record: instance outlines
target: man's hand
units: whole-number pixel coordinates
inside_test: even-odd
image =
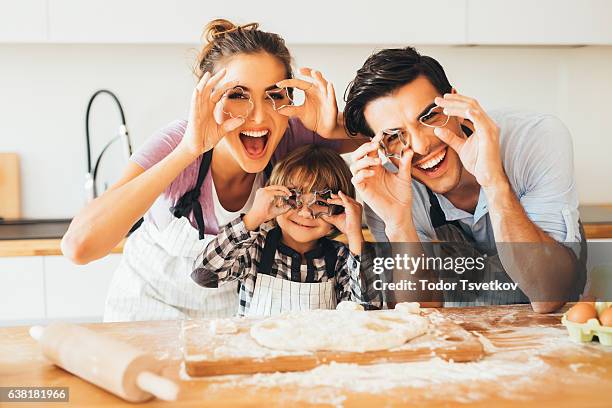
[[[351,158],[353,163],[350,167],[353,175],[352,182],[363,199],[385,223],[387,234],[397,231],[404,231],[413,225],[411,213],[412,205],[411,163],[414,152],[409,147],[404,150],[402,157],[399,161],[399,171],[396,175],[384,169],[378,156],[379,143],[382,138],[381,133],[369,142],[364,144],[352,153]]]
[[[466,170],[475,176],[478,182],[485,190],[507,182],[501,159],[499,140],[499,129],[492,119],[485,112],[475,99],[456,94],[445,94],[443,98],[437,97],[434,102],[444,109],[444,114],[470,120],[474,125],[474,133],[468,138],[456,134],[447,128],[438,128],[434,130],[435,135],[457,152]]]

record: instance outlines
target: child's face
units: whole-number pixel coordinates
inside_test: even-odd
[[[276,218],[278,224],[284,233],[288,235],[297,242],[304,243],[315,241],[329,234],[332,230],[333,226],[321,217],[313,218],[311,210],[304,203],[300,208],[292,209]]]

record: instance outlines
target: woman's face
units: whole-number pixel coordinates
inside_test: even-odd
[[[217,68],[226,68],[226,74],[222,81],[227,82],[236,80],[241,88],[250,96],[251,104],[242,126],[226,135],[220,142],[227,148],[243,170],[249,173],[258,173],[264,169],[284,134],[288,124],[288,117],[276,112],[271,105],[268,95],[271,91],[278,90],[276,83],[286,78],[285,68],[281,61],[268,53],[263,52],[255,54],[239,54],[230,58]],[[223,99],[215,111],[215,119],[220,123],[231,118],[228,112],[223,110]]]

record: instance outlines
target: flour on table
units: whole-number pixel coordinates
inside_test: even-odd
[[[238,329],[236,324],[233,320],[229,319],[215,319],[210,322],[209,330],[211,334],[215,335],[220,334],[234,334],[238,332]]]
[[[342,301],[337,305],[336,310],[341,310],[364,311],[364,307],[360,304],[356,302],[350,301]]]
[[[405,313],[418,314],[420,313],[420,304],[417,302],[403,302],[396,304],[394,310],[395,310],[401,313]]]
[[[250,334],[261,346],[277,350],[324,351],[338,351],[359,352],[383,350],[401,346],[409,340],[425,333],[428,328],[428,319],[412,314],[379,314],[375,313],[344,310],[312,310],[287,313],[272,317],[257,323],[251,327]]]

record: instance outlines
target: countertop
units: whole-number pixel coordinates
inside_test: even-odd
[[[193,407],[212,406],[301,406],[305,405],[368,406],[403,406],[444,407],[448,406],[507,407],[609,407],[612,396],[612,348],[597,343],[577,344],[570,341],[565,330],[560,324],[560,314],[539,315],[525,305],[438,309],[441,313],[481,338],[487,354],[481,361],[473,363],[446,363],[434,360],[396,365],[349,367],[353,375],[362,376],[353,381],[348,381],[337,374],[343,371],[337,366],[324,366],[309,378],[321,384],[304,383],[303,373],[269,374],[191,379],[180,368],[179,324],[175,321],[87,324],[89,328],[141,347],[166,363],[164,373],[180,385],[179,400],[171,404],[153,400],[144,405],[151,406]],[[28,336],[28,327],[0,328],[0,386],[42,386],[69,387],[70,406],[116,407],[121,406],[130,407],[134,406],[52,365],[41,356],[38,345]],[[397,385],[398,376],[410,378],[407,384]],[[49,403],[50,407],[69,406],[65,403]],[[367,374],[372,371],[378,373],[378,379]]]
[[[60,244],[61,244],[61,239],[58,238],[54,239],[36,239],[14,240],[0,240],[0,257],[13,257],[32,256],[55,255],[62,255]],[[122,253],[126,239],[123,239],[110,253]]]
[[[62,232],[55,239],[45,235],[51,233],[48,226],[44,226],[40,232],[34,231],[30,225],[23,228],[28,228],[27,236],[34,237],[39,232],[44,239],[0,239],[0,257],[28,256],[47,255],[61,255],[60,244]],[[581,216],[587,239],[601,239],[612,238],[612,205],[581,205],[580,210]],[[125,239],[113,250],[113,253],[122,253]],[[366,228],[364,232],[367,240],[373,240],[372,236]],[[11,234],[16,234],[16,230],[12,226]],[[70,220],[66,220],[65,228],[67,229]]]

